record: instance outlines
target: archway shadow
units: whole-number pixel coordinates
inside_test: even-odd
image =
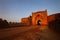
[[[41,25],[41,21],[39,19],[37,22],[37,25]]]

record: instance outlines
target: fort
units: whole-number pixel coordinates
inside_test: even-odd
[[[45,11],[40,11],[34,12],[31,14],[33,15],[25,18],[23,18],[22,17],[21,22],[26,24],[27,25],[48,25],[48,23],[52,21],[58,19],[56,20],[60,20],[60,17],[59,19],[60,16],[59,17],[60,14],[60,13],[53,14],[48,16],[47,13],[48,15],[47,10],[43,10]]]

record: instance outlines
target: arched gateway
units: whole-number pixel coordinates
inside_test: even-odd
[[[47,21],[47,10],[43,11],[40,11],[32,13],[32,24],[35,25],[47,25],[48,24]]]
[[[39,19],[37,22],[37,25],[40,25],[41,23],[41,21]]]

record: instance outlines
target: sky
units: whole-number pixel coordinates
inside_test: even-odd
[[[43,10],[47,9],[48,16],[49,15],[56,13],[60,13],[60,0],[0,0],[0,18],[5,19],[9,22],[21,22],[21,18],[27,17],[33,14],[32,13],[32,12],[41,11],[45,11]]]

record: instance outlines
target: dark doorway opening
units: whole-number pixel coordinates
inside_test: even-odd
[[[37,25],[40,25],[41,23],[41,21],[39,19],[37,22]]]

